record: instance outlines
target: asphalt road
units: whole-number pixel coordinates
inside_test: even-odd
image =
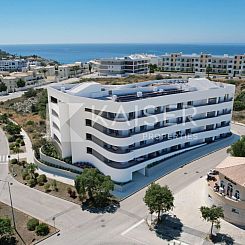
[[[38,191],[22,185],[13,179],[8,173],[7,164],[0,164],[0,179],[8,179],[13,182],[12,189],[13,203],[16,208],[23,211],[48,223],[53,224],[52,218],[55,217],[55,224],[61,230],[59,236],[53,236],[41,243],[47,245],[65,245],[69,244],[73,245],[80,244],[143,244],[126,236],[127,231],[134,228],[137,224],[142,223],[148,212],[143,201],[143,197],[145,193],[145,188],[121,202],[121,207],[114,213],[110,213],[92,214],[86,211],[82,211],[79,206]],[[214,167],[227,156],[226,149],[222,149],[187,165],[158,180],[161,185],[167,184],[175,194],[202,176],[206,174],[209,169]],[[0,183],[0,200],[6,203],[10,203],[6,184]],[[1,145],[0,149],[2,149],[1,153],[7,155],[7,149],[4,145],[3,135],[0,134]],[[245,134],[245,127],[234,125],[232,127],[234,131]],[[142,238],[146,235],[142,232]],[[145,244],[150,244],[146,242]]]

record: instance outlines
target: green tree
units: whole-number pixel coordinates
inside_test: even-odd
[[[24,96],[27,98],[35,97],[37,94],[36,90],[35,90],[32,88],[28,89],[24,94]]]
[[[18,158],[18,163],[19,161],[19,157],[20,149],[20,145],[16,143],[13,148],[14,155],[15,154],[17,154]]]
[[[223,209],[220,207],[212,206],[211,208],[203,206],[200,209],[203,219],[207,221],[207,222],[211,222],[210,238],[211,237],[212,239],[213,233],[213,227],[215,224],[215,226],[218,230],[220,227],[220,218],[224,218],[224,216]]]
[[[3,114],[1,114],[0,117],[0,122],[4,123],[8,123],[9,122],[8,117],[9,116],[5,113]]]
[[[34,179],[35,179],[35,172],[38,168],[38,166],[36,164],[32,163],[31,163],[27,165],[27,171],[31,178]]]
[[[211,64],[209,64],[206,69],[206,73],[207,73],[209,79],[209,77],[210,73],[212,70],[211,66],[209,65]]]
[[[174,206],[174,198],[172,193],[170,189],[166,186],[161,187],[159,184],[154,183],[153,182],[147,190],[144,199],[145,204],[147,205],[149,210],[152,215],[154,212],[157,213],[157,223],[158,221],[159,223],[161,214],[170,211]]]
[[[27,84],[26,83],[24,80],[20,79],[16,82],[16,84],[18,88],[23,87]]]
[[[2,82],[0,82],[0,92],[7,91],[7,86]]]
[[[21,126],[15,124],[11,122],[7,122],[9,123],[4,127],[5,132],[6,131],[11,135],[16,135],[20,134],[21,130]]]
[[[1,237],[12,235],[13,229],[11,224],[11,220],[7,217],[0,217],[0,238],[3,238]]]
[[[108,198],[109,194],[110,196],[110,191],[113,191],[114,187],[114,185],[110,177],[111,176],[106,176],[100,173],[97,169],[89,168],[85,168],[81,174],[81,175],[77,176],[75,180],[75,187],[77,191],[77,192],[80,196],[84,196],[87,194],[89,198],[93,201],[103,201]]]
[[[89,63],[89,71],[91,74],[92,70],[92,65],[93,64]]]
[[[245,157],[245,136],[241,136],[240,140],[232,144],[231,146],[228,150],[228,151],[232,156],[239,157]]]

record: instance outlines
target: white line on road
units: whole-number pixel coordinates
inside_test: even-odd
[[[128,232],[132,230],[141,224],[145,221],[143,218],[142,220],[130,227],[128,229],[121,233],[122,237],[123,236],[128,233]]]

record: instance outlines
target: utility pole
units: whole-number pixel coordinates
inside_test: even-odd
[[[16,231],[16,225],[14,211],[12,199],[12,197],[10,185],[11,185],[13,184],[8,181],[4,180],[2,180],[0,179],[1,182],[7,183],[8,187],[10,202],[11,207],[12,217],[14,228]]]

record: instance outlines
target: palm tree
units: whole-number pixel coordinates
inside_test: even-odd
[[[19,158],[20,148],[19,144],[15,144],[14,149],[13,147],[13,152],[16,154],[18,154],[18,164],[19,162]]]
[[[35,164],[33,163],[29,163],[31,164],[28,164],[27,169],[28,174],[30,175],[33,180],[35,177],[35,172],[38,168],[39,167]]]
[[[206,73],[208,74],[208,79],[210,74],[210,73],[212,70],[212,69],[210,65],[211,64],[209,64],[206,69]]]

